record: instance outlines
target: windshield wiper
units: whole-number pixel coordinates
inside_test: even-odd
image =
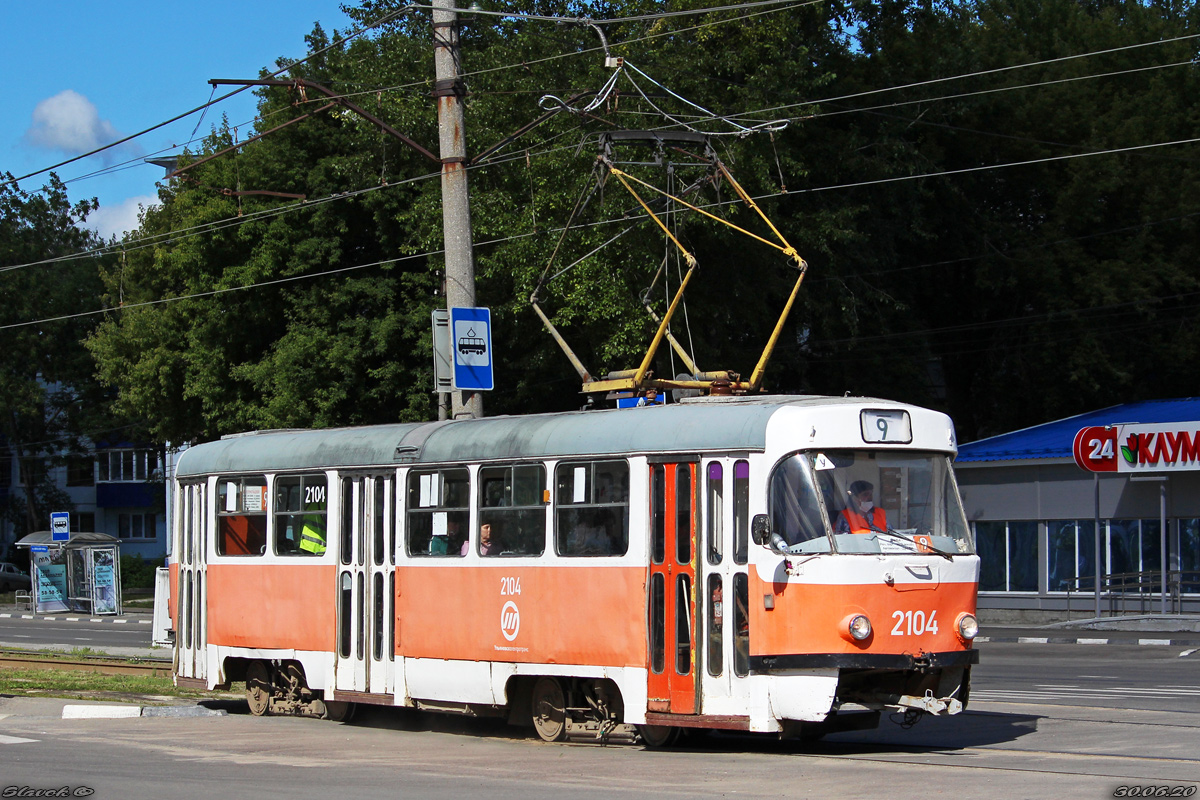
[[[913,538],[898,532],[890,528],[885,529],[881,529],[876,526],[868,519],[868,525],[873,532],[885,534],[912,544],[926,549],[952,562],[953,560],[953,555],[932,545],[932,535],[928,536],[931,540],[929,544],[919,543]]]

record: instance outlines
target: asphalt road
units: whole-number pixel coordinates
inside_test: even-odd
[[[65,649],[88,648],[120,655],[148,655],[151,647],[152,626],[141,621],[149,621],[149,615],[144,614],[102,618],[102,622],[92,622],[90,616],[70,614],[25,619],[19,614],[0,618],[0,646],[26,649]],[[171,657],[170,650],[160,649],[156,653],[167,660]]]
[[[208,703],[229,714],[194,718],[62,719],[62,707],[75,701],[0,697],[0,793],[67,788],[70,794],[127,800],[168,797],[201,800],[226,797],[310,799],[401,797],[459,798],[466,796],[519,800],[547,797],[747,797],[868,798],[893,797],[1104,798],[1131,787],[1200,792],[1200,653],[1187,646],[981,643],[968,712],[952,718],[925,718],[909,729],[885,718],[879,730],[835,735],[813,745],[768,736],[712,735],[698,737],[671,751],[652,751],[636,745],[543,744],[528,731],[493,721],[425,714],[401,709],[364,707],[349,725],[307,719],[250,717],[243,701]],[[87,622],[0,620],[0,638],[41,628],[49,638],[125,637],[148,642],[149,627]]]
[[[92,791],[95,798],[209,800],[228,796],[304,800],[339,798],[493,798],[505,800],[548,798],[678,797],[817,798],[1105,798],[1128,786],[1195,792],[1200,778],[1200,727],[1193,713],[984,702],[958,717],[928,719],[907,730],[888,722],[877,732],[840,734],[814,746],[762,736],[710,735],[667,752],[632,745],[544,744],[528,733],[496,722],[427,715],[404,710],[370,708],[349,724],[294,718],[257,718],[245,715],[243,703],[229,704],[230,715],[198,718],[61,719],[62,701],[0,698],[0,790],[68,788],[69,793]]]
[[[1195,647],[1123,644],[1117,645],[984,643],[980,645],[980,664],[972,670],[971,702],[989,701],[1187,712],[1200,717],[1200,651]]]

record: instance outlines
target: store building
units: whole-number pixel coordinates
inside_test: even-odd
[[[955,466],[966,514],[974,530],[981,563],[979,606],[982,619],[1043,622],[1067,619],[1070,595],[1070,617],[1093,617],[1095,604],[1096,522],[1098,518],[1101,575],[1158,572],[1144,583],[1160,586],[1165,544],[1170,610],[1200,614],[1200,462],[1194,446],[1200,435],[1200,397],[1124,404],[961,445]],[[1103,450],[1113,470],[1120,459],[1137,458],[1136,450],[1124,455],[1115,437],[1122,426],[1146,426],[1179,432],[1155,447],[1154,440],[1143,441],[1143,460],[1135,471],[1090,472],[1076,464],[1073,446],[1081,429],[1099,428],[1105,441],[1090,440],[1094,456]],[[1156,592],[1142,604],[1105,595],[1102,610],[1155,613],[1161,611],[1161,592]]]

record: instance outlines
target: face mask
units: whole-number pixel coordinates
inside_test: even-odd
[[[869,513],[873,507],[873,502],[869,500],[865,500],[858,503],[860,509],[863,514]]]

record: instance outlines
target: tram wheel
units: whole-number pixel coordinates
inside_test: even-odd
[[[352,702],[334,701],[323,701],[325,712],[321,718],[336,722],[348,722],[353,718],[356,708],[356,704]]]
[[[647,725],[638,725],[637,728],[643,742],[647,747],[656,749],[670,747],[677,743],[681,735],[681,729],[673,726]]]
[[[267,664],[260,660],[254,660],[248,665],[246,673],[246,697],[251,713],[256,716],[263,716],[268,710],[273,689]]]
[[[567,731],[564,694],[560,681],[552,677],[542,677],[535,683],[532,693],[532,721],[539,738],[547,742],[561,742],[567,738]]]

